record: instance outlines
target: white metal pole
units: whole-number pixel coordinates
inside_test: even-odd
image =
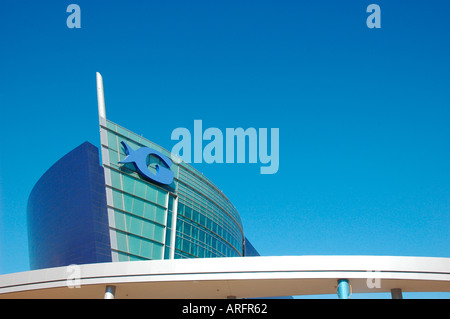
[[[99,117],[107,119],[106,118],[105,101],[104,94],[103,79],[100,73],[96,71],[97,94],[98,102],[98,109]]]

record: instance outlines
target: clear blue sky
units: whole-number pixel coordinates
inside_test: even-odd
[[[0,274],[28,270],[26,207],[28,195],[39,177],[59,158],[86,140],[99,146],[95,72],[100,71],[104,78],[107,118],[169,149],[176,143],[169,138],[176,127],[193,128],[194,119],[203,119],[203,127],[280,128],[280,169],[276,175],[259,175],[259,164],[200,164],[195,166],[219,186],[236,206],[243,220],[245,233],[262,255],[382,255],[450,257],[450,41],[450,1],[363,0],[341,1],[234,1],[72,1],[13,1],[2,5],[0,11],[0,128],[1,132],[0,181]],[[72,2],[81,7],[81,30],[66,27],[67,7]],[[381,29],[368,29],[366,7],[375,2],[381,7]]]

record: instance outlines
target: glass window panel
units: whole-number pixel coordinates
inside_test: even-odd
[[[192,213],[192,220],[198,223],[199,221],[199,215],[198,211],[194,210]]]
[[[129,255],[124,253],[118,252],[119,260],[120,261],[129,261]]]
[[[166,205],[166,199],[167,193],[162,191],[163,190],[158,190],[157,201],[158,204],[165,207]]]
[[[131,222],[131,226],[129,230],[129,232],[130,232],[136,235],[141,236],[142,234],[143,221],[140,219],[133,217],[132,216]]]
[[[116,171],[112,169],[110,170],[111,178],[111,182],[113,187],[120,189],[122,188],[120,176],[120,174]]]
[[[152,143],[153,144],[152,147],[154,149],[159,152],[163,153],[164,155],[164,152],[167,157],[170,154],[167,154],[165,150],[160,146],[159,145]]]
[[[155,225],[154,241],[155,240],[159,242],[163,242],[164,234],[164,227],[159,225]]]
[[[170,257],[170,247],[167,247],[167,245],[164,249],[164,259],[169,259]]]
[[[143,225],[143,231],[142,235],[147,238],[152,239],[154,238],[155,224],[152,223],[148,221],[145,221]]]
[[[172,230],[169,228],[167,228],[166,232],[165,245],[167,246],[171,246],[171,234]]]
[[[158,192],[155,186],[147,185],[147,188],[145,198],[149,201],[156,203],[157,193]]]
[[[117,152],[113,150],[109,150],[109,160],[112,165],[116,165],[117,167],[119,161]]]
[[[132,213],[137,215],[140,216],[144,216],[144,201],[141,200],[137,198],[134,198]]]
[[[154,207],[156,208],[156,212],[155,221],[159,223],[164,224],[165,222],[165,209],[160,207]]]
[[[132,261],[139,261],[144,259],[137,256],[133,256],[131,255],[129,257],[131,262]]]
[[[203,214],[201,215],[200,216],[200,224],[204,226],[206,226],[206,218]]]
[[[190,250],[190,244],[187,240],[183,240],[182,246],[182,250],[185,252],[189,252]]]
[[[178,219],[176,225],[176,230],[180,232],[182,232],[184,222],[180,219]]]
[[[108,137],[108,146],[109,148],[114,150],[117,151],[117,138],[115,134],[110,132],[107,133]]]
[[[158,244],[154,243],[153,246],[153,248],[152,259],[157,260],[158,260],[162,259],[163,247],[163,245]]]
[[[153,247],[153,243],[152,243],[149,241],[143,240],[141,244],[141,248],[140,255],[143,257],[151,259],[152,257]]]
[[[191,208],[187,206],[185,208],[184,216],[190,219],[192,219],[192,208]]]
[[[156,218],[156,206],[150,203],[146,202],[144,206],[144,217],[151,220],[155,220]]]
[[[118,191],[114,190],[112,190],[113,194],[113,203],[115,208],[122,209],[123,211],[123,204],[122,197],[122,193]]]
[[[106,127],[113,131],[117,130],[116,129],[116,124],[113,123],[108,120],[106,122]]]
[[[140,181],[136,181],[135,186],[134,195],[143,198],[145,198],[146,188],[146,184]]]
[[[206,233],[202,230],[200,230],[199,237],[199,241],[203,243],[205,243],[206,239]]]
[[[167,227],[170,228],[172,227],[172,213],[170,212],[168,212],[167,221]]]
[[[212,228],[212,223],[211,219],[207,219],[207,227],[210,231]]]
[[[126,193],[127,192],[131,194],[134,194],[135,179],[130,177],[126,175],[123,175],[123,189]]]
[[[208,234],[206,237],[206,242],[207,246],[212,246],[212,236]]]
[[[117,133],[118,133],[126,137],[130,136],[129,135],[129,132],[123,128],[119,126],[117,126]]]
[[[128,236],[129,250],[129,252],[130,254],[139,255],[140,251],[141,241],[139,238],[132,236]]]
[[[131,227],[131,217],[132,219],[131,215],[125,214],[125,218],[126,226],[127,231],[129,231]]]
[[[178,203],[178,209],[177,207],[178,212],[176,212],[180,215],[184,215],[184,209],[185,205],[181,203]]]
[[[197,256],[198,254],[198,246],[194,244],[192,244],[191,247],[191,253],[192,255]]]
[[[176,242],[175,240],[176,245],[175,243],[175,248],[179,250],[181,249],[181,241],[182,241],[180,237],[176,237]]]
[[[125,224],[125,220],[124,215],[123,213],[118,211],[114,211],[115,219],[115,227],[118,229],[126,231]]]
[[[137,136],[135,139],[136,141],[144,146],[151,148],[153,148],[153,146],[151,142],[144,138],[140,136]]]
[[[125,234],[121,232],[116,232],[117,244],[118,251],[119,250],[125,252],[127,252],[128,251],[127,246],[127,239]]]
[[[191,230],[192,226],[188,223],[185,223],[184,228],[184,234],[188,236],[191,236]]]
[[[128,212],[132,212],[132,210],[133,200],[134,200],[132,196],[125,194],[123,194],[124,202],[124,210]]]
[[[198,239],[199,237],[199,229],[196,227],[192,227],[192,236],[194,239]]]

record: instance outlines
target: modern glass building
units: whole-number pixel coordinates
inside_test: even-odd
[[[112,261],[126,261],[146,259],[158,259],[204,257],[222,257],[243,256],[244,238],[242,223],[237,210],[221,191],[200,173],[188,164],[173,162],[170,168],[174,176],[172,183],[168,185],[156,183],[142,177],[131,164],[120,164],[126,157],[125,150],[121,142],[125,142],[134,150],[146,147],[155,150],[172,159],[170,152],[132,132],[127,130],[108,120],[104,120],[101,126],[102,161],[105,174],[107,203],[111,242]],[[158,157],[149,156],[147,159],[150,171],[156,174],[156,165],[164,165]]]
[[[97,73],[101,151],[101,166],[97,147],[87,142],[82,144],[55,163],[37,182],[30,195],[27,210],[31,269],[54,267],[72,264],[182,258],[232,257],[258,254],[245,237],[240,216],[231,202],[214,184],[194,168],[180,160],[162,147],[106,119],[103,94],[103,81]]]

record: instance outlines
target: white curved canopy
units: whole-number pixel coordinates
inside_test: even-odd
[[[349,279],[353,293],[389,292],[396,287],[405,292],[450,292],[450,258],[377,256],[277,256],[273,257],[246,257],[137,261],[79,265],[75,267],[59,267],[4,275],[0,275],[0,299],[5,298],[103,298],[106,286],[111,285],[116,287],[115,298],[226,298],[230,296],[238,298],[251,298],[277,296],[328,294],[336,293],[337,279]],[[68,288],[77,283],[80,288]]]

